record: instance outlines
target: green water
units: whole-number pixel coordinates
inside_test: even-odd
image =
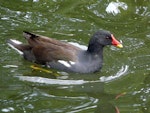
[[[1,48],[0,57],[0,112],[5,113],[5,112],[24,113],[120,113],[150,113],[150,48],[150,1],[148,0],[95,0],[19,0],[0,0],[0,50]],[[99,72],[91,74],[77,74],[61,72],[54,70],[50,74],[36,70],[32,70],[31,67],[32,63],[26,61],[15,51],[10,48],[6,43],[6,39],[13,38],[25,42],[25,40],[22,36],[22,31],[26,30],[28,31],[55,38],[59,40],[66,40],[70,42],[75,42],[83,45],[87,45],[91,35],[99,29],[105,29],[111,31],[118,40],[122,40],[124,47],[123,49],[118,49],[110,46],[105,48],[104,53],[104,62],[103,69]],[[59,77],[55,75],[59,73]]]

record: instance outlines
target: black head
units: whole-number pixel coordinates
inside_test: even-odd
[[[92,37],[90,41],[90,43],[98,43],[98,44],[103,46],[107,45],[111,45],[112,40],[111,35],[112,34],[108,31],[100,30],[101,31],[97,31]]]
[[[98,31],[94,34],[90,40],[88,48],[89,53],[90,52],[97,52],[102,51],[102,48],[107,45],[113,45],[121,48],[123,46],[118,42],[120,41],[117,41],[114,37],[109,31],[101,30],[99,31]]]

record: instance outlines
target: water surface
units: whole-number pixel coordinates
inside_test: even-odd
[[[150,45],[150,7],[149,0],[133,0],[129,1],[125,0],[116,1],[108,0],[77,0],[79,1],[69,0],[13,0],[13,2],[9,0],[0,0],[0,46],[1,50],[0,57],[0,68],[1,72],[0,77],[0,112],[5,113],[5,112],[26,113],[34,112],[39,113],[116,113],[150,113],[150,82],[150,53],[149,49]],[[99,72],[91,74],[83,74],[60,72],[56,70],[50,70],[50,73],[44,72],[45,71],[33,70],[30,66],[34,64],[26,61],[15,51],[10,48],[6,43],[6,39],[13,38],[25,42],[26,42],[24,38],[22,38],[22,31],[29,31],[54,38],[60,40],[64,40],[69,42],[78,43],[82,45],[87,45],[91,35],[99,29],[103,29],[111,31],[117,39],[121,40],[125,48],[121,49],[113,47],[106,47],[104,51],[104,62],[103,69]]]

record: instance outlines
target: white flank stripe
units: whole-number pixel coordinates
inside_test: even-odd
[[[70,61],[68,62],[72,65],[76,64],[74,63],[76,62]]]
[[[58,62],[66,66],[67,67],[71,67],[70,63],[66,61],[60,60],[58,60]]]

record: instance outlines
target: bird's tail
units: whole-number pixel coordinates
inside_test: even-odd
[[[32,39],[37,38],[35,37],[39,37],[38,36],[32,33],[25,31],[23,31],[23,35],[27,40],[31,38]]]

